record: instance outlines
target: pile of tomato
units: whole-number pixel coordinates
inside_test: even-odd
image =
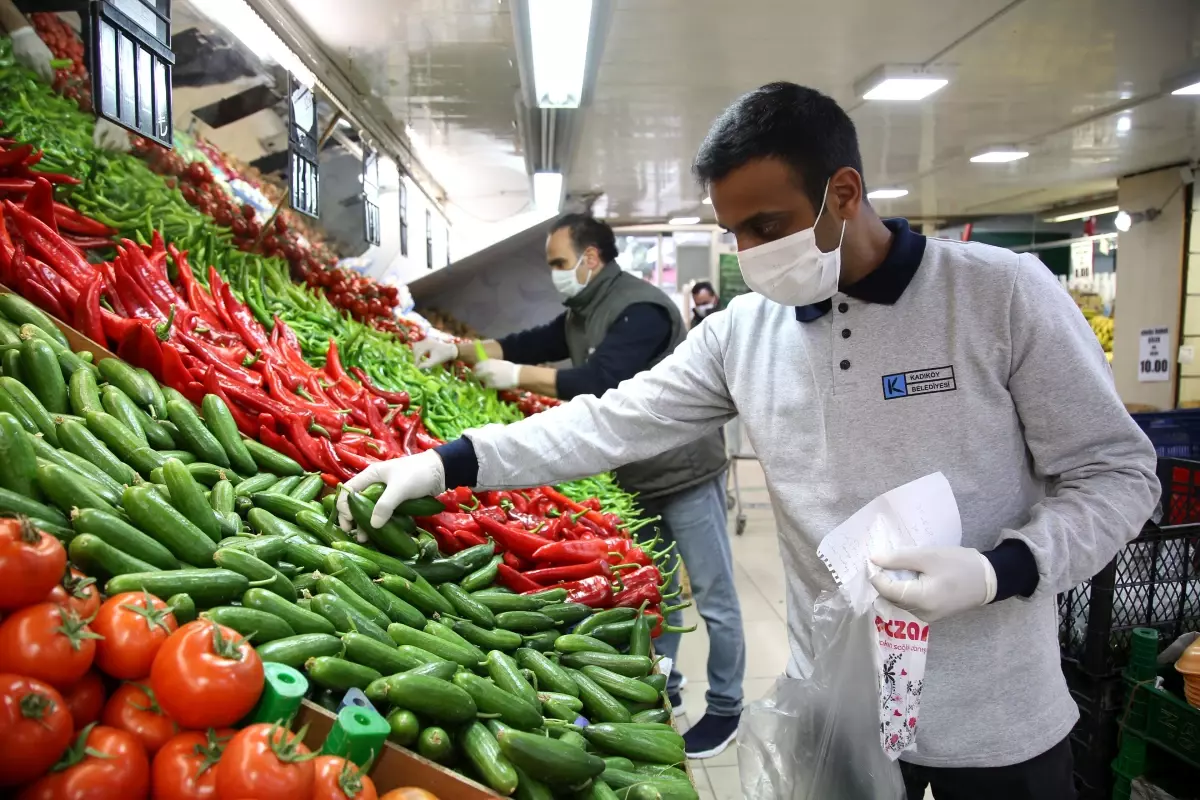
[[[201,618],[179,626],[168,604],[148,593],[130,592],[103,598],[94,581],[70,566],[62,543],[24,519],[0,519],[0,764],[0,795],[25,800],[248,800],[378,800],[371,779],[341,757],[313,755],[302,742],[303,734],[260,722],[235,731],[234,726],[254,708],[263,690],[263,664],[250,643],[231,629]],[[433,796],[413,788],[387,792],[383,800],[427,800]]]
[[[56,59],[71,62],[70,66],[55,70],[54,89],[65,97],[76,101],[82,111],[92,111],[92,100],[89,74],[84,63],[84,50],[82,41],[74,30],[57,13],[39,12],[30,15],[31,24]]]

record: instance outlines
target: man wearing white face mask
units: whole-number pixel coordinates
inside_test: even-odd
[[[821,539],[876,495],[939,470],[951,483],[962,521],[962,547],[915,549],[873,556],[879,567],[915,573],[904,581],[882,573],[873,581],[884,598],[932,623],[915,748],[900,755],[909,800],[920,800],[928,787],[939,800],[1066,800],[1075,796],[1068,735],[1079,715],[1061,675],[1055,595],[1096,574],[1142,527],[1160,498],[1153,447],[1122,406],[1100,346],[1070,297],[1037,258],[979,244],[925,238],[901,220],[881,220],[868,204],[854,123],[831,98],[797,84],[774,83],[740,97],[713,125],[694,163],[721,224],[736,236],[743,277],[758,294],[740,296],[694,331],[669,358],[599,399],[584,398],[511,426],[470,431],[424,461],[398,466],[389,486],[399,499],[440,491],[444,479],[460,474],[459,452],[470,449],[475,484],[499,488],[536,484],[591,473],[689,441],[738,415],[763,467],[773,502],[788,590],[789,674],[812,660],[811,621],[814,598],[834,583],[815,551]]]
[[[551,278],[568,309],[551,323],[481,344],[489,358],[476,364],[476,343],[458,344],[428,339],[413,345],[422,368],[455,359],[471,363],[484,384],[497,388],[520,388],[564,399],[602,394],[662,360],[684,340],[686,329],[676,304],[658,288],[619,269],[614,232],[607,224],[588,215],[568,214],[551,223],[545,250]],[[720,433],[712,432],[680,446],[621,462],[616,472],[620,486],[639,495],[639,502],[649,516],[661,516],[664,539],[675,542],[687,568],[694,599],[709,633],[707,713],[685,736],[687,754],[695,759],[718,755],[734,737],[741,709],[745,654],[741,616],[734,583],[725,501],[726,455]],[[447,477],[457,486],[474,484],[473,452],[459,444],[462,475],[451,468]],[[666,634],[656,642],[657,653],[676,658],[679,634]],[[678,712],[682,675],[674,669],[667,689]],[[536,365],[570,359],[571,368],[555,369]],[[682,620],[677,611],[668,622],[677,626]],[[360,483],[379,479],[359,478]]]

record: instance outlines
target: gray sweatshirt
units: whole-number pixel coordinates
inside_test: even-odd
[[[1140,529],[1159,499],[1154,450],[1118,399],[1101,349],[1086,321],[1052,274],[1036,258],[980,244],[930,239],[913,279],[894,304],[870,304],[839,292],[826,316],[801,324],[796,311],[751,294],[735,299],[726,312],[709,317],[663,362],[599,397],[584,397],[516,424],[467,432],[479,463],[479,486],[511,489],[583,477],[678,446],[738,416],[765,473],[776,519],[788,599],[788,635],[794,666],[812,662],[809,634],[814,599],[834,584],[815,551],[823,537],[873,497],[926,474],[942,471],[953,488],[962,517],[963,545],[988,552],[1004,539],[1023,539],[1036,559],[1039,581],[1031,598],[1015,597],[932,624],[917,747],[904,760],[940,768],[1014,765],[1044,752],[1067,736],[1078,716],[1060,670],[1055,595],[1096,574]]]

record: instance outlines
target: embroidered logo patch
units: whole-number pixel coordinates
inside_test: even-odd
[[[882,376],[883,399],[888,400],[919,395],[954,391],[956,387],[953,365],[944,367],[924,369]]]

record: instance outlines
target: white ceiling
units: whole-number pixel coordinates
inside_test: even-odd
[[[876,0],[594,0],[614,5],[593,87],[582,109],[567,180],[569,194],[605,194],[609,216],[629,222],[659,221],[686,211],[712,217],[689,173],[692,156],[715,116],[740,93],[772,80],[786,79],[820,88],[849,108],[859,130],[868,187],[899,186],[911,190],[908,198],[876,202],[883,212],[924,218],[1026,212],[1113,190],[1117,176],[1197,157],[1200,99],[1163,96],[1161,82],[1200,55],[1200,2],[1192,0]],[[380,97],[396,119],[411,126],[421,156],[467,221],[493,222],[528,209],[529,186],[514,118],[520,84],[509,0],[287,0],[296,15],[362,90]],[[950,68],[951,85],[917,104],[864,103],[855,99],[854,83],[883,64],[927,64]],[[1032,157],[1009,165],[971,165],[967,157],[996,143],[1022,145]],[[1129,107],[1131,129],[1117,132],[1118,109]]]
[[[868,186],[909,188],[909,197],[877,203],[885,212],[926,217],[1027,211],[1113,189],[1119,175],[1196,156],[1199,98],[1161,97],[1161,80],[1187,66],[1200,47],[1200,4],[1187,0],[913,0],[883,4],[875,0],[821,2],[778,0],[618,0],[568,182],[571,192],[605,191],[610,215],[629,220],[661,219],[685,211],[711,215],[689,173],[691,160],[712,119],[740,93],[773,80],[788,79],[826,91],[850,110],[859,132]],[[857,100],[853,84],[884,63],[921,64],[929,62],[952,69],[950,85],[921,104],[867,103]],[[968,156],[994,144],[1020,144],[1032,157],[1009,165],[971,164]],[[1130,131],[1117,133],[1117,116],[1104,111],[1132,104]]]

